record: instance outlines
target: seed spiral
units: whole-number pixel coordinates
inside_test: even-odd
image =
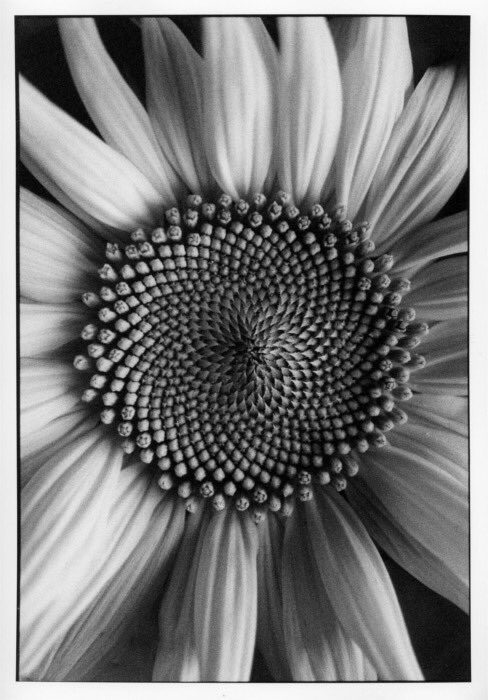
[[[99,404],[101,422],[115,425],[127,454],[137,450],[142,461],[153,467],[162,489],[176,489],[192,511],[198,497],[210,499],[218,511],[231,501],[239,511],[251,508],[256,522],[263,518],[267,510],[291,513],[295,496],[303,502],[312,498],[314,485],[329,485],[340,491],[358,471],[358,454],[386,445],[385,433],[407,420],[407,414],[396,405],[413,395],[408,385],[410,371],[425,366],[425,358],[413,352],[429,328],[415,321],[415,310],[400,305],[411,284],[408,280],[387,275],[393,264],[392,255],[375,256],[368,224],[351,225],[340,206],[329,216],[318,203],[305,215],[281,191],[270,204],[261,193],[252,202],[236,201],[224,194],[214,203],[204,202],[199,195],[189,195],[186,209],[171,208],[166,212],[164,225],[150,232],[135,230],[128,245],[106,244],[106,262],[99,271],[103,287],[82,297],[96,316],[80,333],[86,350],[74,358],[76,368],[90,373],[89,385],[82,399]]]

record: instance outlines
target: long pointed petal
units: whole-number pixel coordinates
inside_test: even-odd
[[[97,279],[95,259],[97,252],[101,253],[101,245],[97,237],[89,232],[83,225],[60,208],[21,188],[20,196],[20,291],[23,298],[46,303],[65,303],[79,299],[82,293],[93,286]]]
[[[276,72],[271,40],[260,26],[261,20],[256,18],[212,18],[204,18],[204,103],[205,145],[209,164],[216,181],[223,190],[235,198],[246,197],[262,190],[269,171],[273,152]]]
[[[413,425],[397,435],[391,434],[391,444],[383,450],[364,456],[364,467],[361,471],[361,476],[397,523],[409,534],[442,561],[463,580],[467,580],[468,560],[468,509],[466,468],[461,465],[467,461],[466,439],[458,436],[447,441],[448,431],[439,429],[433,430]]]
[[[427,358],[427,364],[425,368],[416,371],[412,376],[411,387],[417,391],[454,396],[467,396],[467,334],[466,319],[461,318],[448,321],[442,321],[431,328],[427,337],[420,346],[421,352]]]
[[[257,537],[256,527],[248,515],[241,516],[234,508],[230,508],[224,513],[214,514],[206,530],[196,578],[194,623],[197,649],[202,681],[228,681],[249,680],[255,644],[257,605],[257,576],[256,571]]]
[[[346,205],[348,218],[354,219],[366,195],[395,123],[403,109],[406,92],[410,89],[413,79],[413,70],[406,21],[404,17],[358,17],[333,20],[330,25],[340,57],[343,94],[343,119],[336,157],[337,202]]]
[[[121,470],[121,453],[95,431],[90,431],[67,445],[52,459],[44,464],[29,481],[22,495],[22,539],[20,644],[21,650],[20,668],[22,678],[40,680],[80,679],[116,641],[122,629],[143,599],[154,594],[154,583],[157,578],[162,582],[164,568],[181,534],[184,509],[171,506],[172,501],[164,498],[149,476],[139,467],[127,467]]]
[[[72,365],[58,361],[36,359],[36,360],[22,360],[20,371],[21,382],[20,409],[21,445],[22,455],[25,456],[40,449],[48,442],[52,441],[53,437],[50,433],[49,426],[60,417],[79,412],[82,407],[80,400],[81,393],[77,389],[77,378]]]
[[[283,534],[280,522],[274,516],[270,516],[258,527],[259,537],[259,545],[257,565],[258,579],[258,610],[257,641],[260,649],[273,676],[276,681],[285,682],[292,680],[292,676],[287,661],[283,627],[282,576],[282,556]]]
[[[408,297],[408,303],[415,308],[418,315],[428,321],[443,321],[467,318],[468,288],[467,276],[468,272],[468,264],[467,255],[460,255],[440,260],[421,269],[410,278],[412,290]]]
[[[179,182],[172,168],[161,153],[147,113],[131,89],[122,77],[117,67],[104,47],[93,18],[60,18],[58,22],[68,64],[76,87],[90,116],[106,143],[128,158],[152,184],[165,200],[170,201],[174,200],[178,193]]]
[[[278,176],[281,187],[292,194],[294,201],[298,204],[318,201],[334,157],[339,133],[342,111],[342,95],[338,62],[333,40],[325,20],[321,18],[289,18],[279,19],[280,43],[280,91],[278,111]]]
[[[45,355],[61,348],[78,337],[81,329],[86,321],[86,311],[81,304],[54,304],[20,303],[20,357],[35,357]]]
[[[304,516],[300,509],[296,509],[286,525],[283,559],[283,596],[284,604],[283,617],[289,664],[293,672],[293,679],[297,681],[346,681],[371,679],[370,666],[362,651],[341,626],[315,564],[313,554],[307,544],[309,536]]]
[[[195,599],[196,576],[203,544],[203,535],[208,525],[209,516],[200,503],[199,510],[191,515],[186,522],[185,530],[171,574],[163,598],[159,613],[159,643],[153,671],[153,681],[176,682],[200,681],[201,677],[194,633],[194,610],[199,601]]]
[[[449,567],[449,564],[440,558],[400,526],[393,515],[388,511],[374,493],[361,478],[356,478],[348,486],[348,499],[372,537],[385,552],[414,577],[467,612],[469,607],[468,579]]]
[[[148,109],[154,130],[164,153],[174,168],[192,192],[206,192],[212,183],[205,154],[202,124],[203,120],[202,90],[203,72],[203,60],[175,24],[167,18],[142,18],[142,33],[146,73],[146,90]]]
[[[385,567],[375,547],[361,522],[347,504],[331,490],[327,493],[316,490],[314,499],[306,508],[310,540],[319,572],[335,612],[346,634],[355,640],[372,662],[380,678],[386,680],[420,680],[422,676],[411,645],[396,595]]]
[[[52,179],[78,206],[103,223],[123,230],[127,230],[156,223],[166,202],[141,172],[126,159],[52,103],[21,76],[19,80],[20,136],[22,152]]]
[[[373,180],[364,208],[364,216],[372,224],[374,240],[392,245],[408,232],[414,230],[432,219],[453,193],[464,174],[467,166],[467,80],[464,72],[449,66],[428,69],[409,100],[393,131]]]
[[[399,243],[393,250],[395,261],[395,273],[399,274],[419,266],[423,266],[440,258],[467,252],[468,233],[467,228],[467,212],[463,211],[421,227],[403,237]],[[385,246],[380,244],[377,248],[378,253],[386,252]]]

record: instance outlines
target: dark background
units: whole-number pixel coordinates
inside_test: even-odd
[[[470,681],[470,637],[469,618],[456,607],[428,589],[383,555],[397,592],[417,657],[427,680],[438,681]],[[51,99],[90,129],[97,132],[74,88],[65,60],[54,17],[16,17],[16,46],[18,70]],[[469,17],[414,16],[407,19],[416,83],[420,80],[427,67],[447,62],[468,64],[469,58]],[[157,638],[157,601],[146,613],[124,645],[123,650],[106,661],[94,680],[105,681],[146,681],[150,679]],[[141,40],[137,18],[119,17],[99,17],[97,23],[106,46],[125,78],[144,103],[144,69]],[[466,209],[468,205],[468,179],[467,175],[438,217],[444,216]],[[191,16],[180,16],[172,18],[200,51],[199,18]],[[19,162],[18,183],[47,198],[53,199]],[[257,653],[251,681],[272,681],[262,658]],[[275,17],[268,16],[263,18],[273,38],[277,41]]]

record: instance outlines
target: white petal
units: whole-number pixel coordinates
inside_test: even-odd
[[[414,439],[392,433],[390,439],[392,444],[382,450],[364,456],[364,467],[361,471],[362,477],[393,518],[405,531],[442,561],[463,580],[467,580],[468,560],[468,522],[467,475],[465,470],[452,459],[452,449],[447,456],[440,440],[435,440],[435,433],[430,434],[430,445],[421,442],[422,433],[419,429],[409,432]]]
[[[77,374],[72,365],[58,361],[36,359],[21,361],[20,374],[21,383],[20,406],[21,448],[23,457],[45,446],[46,439],[52,440],[49,429],[50,425],[60,417],[79,412],[81,408],[80,403],[81,392],[78,387]]]
[[[128,158],[152,184],[167,202],[176,198],[180,184],[172,168],[162,154],[155,136],[147,113],[131,89],[122,77],[117,67],[110,57],[101,40],[94,19],[90,18],[60,18],[58,22],[68,64],[76,87],[90,116],[106,143]]]
[[[326,492],[316,489],[314,500],[307,505],[306,510],[310,541],[321,578],[338,619],[346,634],[355,641],[369,658],[382,680],[420,680],[422,676],[414,655],[396,595],[385,567],[374,545],[360,521],[344,500],[330,489]]]
[[[257,643],[275,680],[281,682],[288,682],[293,679],[287,662],[283,628],[282,577],[282,555],[283,533],[281,525],[277,517],[269,515],[265,522],[258,527],[259,539],[259,546],[257,563],[258,581],[258,610]]]
[[[167,203],[140,171],[122,155],[118,153],[48,100],[21,76],[19,83],[19,99],[21,154],[27,156],[26,165],[31,159],[63,191],[81,208],[104,224],[125,230],[129,230],[157,222],[163,207]]]
[[[194,621],[196,642],[201,671],[202,681],[242,681],[249,680],[255,644],[257,608],[257,587],[256,570],[257,536],[256,527],[248,515],[241,515],[233,508],[228,508],[225,513],[214,514],[205,532],[196,579]]]
[[[127,467],[121,471],[122,459],[119,447],[113,447],[95,431],[90,431],[61,450],[31,478],[22,495],[22,562],[21,567],[20,672],[23,679],[44,680],[80,679],[115,642],[124,625],[128,623],[143,599],[150,594],[156,578],[162,583],[164,565],[172,552],[182,529],[183,509],[175,509],[140,468]]]
[[[456,319],[452,321],[443,321],[431,327],[428,335],[419,347],[419,351],[426,357],[427,363],[425,368],[414,372],[411,377],[410,385],[414,390],[437,394],[446,394],[452,396],[467,396],[467,331],[465,319]]]
[[[318,202],[334,156],[340,127],[342,110],[342,97],[338,61],[331,34],[324,19],[307,17],[295,18],[279,18],[280,44],[280,91],[278,113],[278,175],[281,187],[292,194],[295,204]]]
[[[429,321],[442,321],[467,318],[468,289],[467,284],[467,255],[460,255],[443,259],[420,269],[417,273],[409,277],[412,284],[412,290],[408,297],[408,304],[414,307],[420,317]]]
[[[204,113],[205,145],[209,164],[216,181],[223,190],[235,198],[246,197],[262,190],[270,168],[275,130],[274,126],[276,71],[271,39],[265,33],[258,18],[222,18],[212,17],[203,19],[204,71]]]
[[[146,90],[148,109],[155,133],[167,158],[192,192],[206,192],[213,181],[210,176],[205,154],[202,125],[203,115],[202,95],[203,67],[203,60],[175,24],[167,18],[142,18],[142,29],[146,74]]]
[[[347,218],[354,219],[368,190],[395,123],[403,109],[406,92],[410,89],[413,78],[413,72],[406,20],[402,17],[359,17],[333,20],[330,24],[340,58],[343,95],[343,119],[336,157],[336,191],[337,201],[347,206]]]
[[[87,313],[80,303],[65,304],[20,303],[20,351],[21,357],[33,357],[45,355],[61,348],[78,337],[81,330],[87,319]]]
[[[427,394],[423,392],[413,396],[408,405],[409,420],[417,422],[421,421],[432,427],[441,427],[463,436],[467,436],[468,432],[468,403],[467,398],[452,396],[447,400],[442,396]]]
[[[283,557],[283,613],[285,636],[288,653],[288,659],[295,681],[337,681],[366,680],[369,676],[369,665],[359,647],[344,631],[334,611],[308,545],[309,536],[304,516],[300,509],[296,509],[291,518],[287,520]]]
[[[463,211],[421,227],[403,237],[393,251],[395,262],[394,270],[396,274],[427,264],[439,258],[467,252],[468,233],[467,228],[467,212]],[[376,249],[379,254],[387,252],[385,246],[381,244]]]
[[[23,297],[35,301],[50,303],[64,303],[78,300],[83,292],[97,284],[96,261],[97,252],[101,255],[103,250],[98,237],[91,233],[79,222],[60,208],[21,188],[20,197],[20,292]]]
[[[100,222],[79,206],[74,201],[66,192],[61,189],[54,179],[50,177],[34,158],[30,157],[25,150],[21,152],[21,158],[22,162],[30,172],[43,186],[64,208],[89,227],[89,229],[111,240],[118,240],[121,232]]]
[[[374,227],[373,236],[375,241],[391,245],[408,232],[421,226],[433,218],[455,190],[466,170],[467,164],[467,82],[465,73],[450,66],[428,69],[409,100],[393,131],[373,180],[364,208],[364,216]]]
[[[396,521],[395,517],[387,511],[381,502],[361,478],[355,478],[348,486],[348,498],[372,537],[382,549],[402,567],[425,585],[448,599],[462,609],[467,612],[469,607],[468,581],[466,577],[459,576],[457,572],[450,569],[447,563],[441,559],[423,545],[413,536],[405,531]]]
[[[153,671],[153,681],[172,682],[182,681],[187,682],[201,680],[194,630],[194,613],[195,605],[204,604],[195,599],[196,576],[203,544],[204,534],[209,522],[208,512],[200,505],[199,509],[188,518],[182,539],[162,601],[159,613],[159,643]]]

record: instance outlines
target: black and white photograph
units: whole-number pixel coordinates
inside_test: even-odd
[[[306,13],[208,14],[203,3],[195,14],[169,14],[153,13],[63,14],[16,13],[11,25],[15,51],[15,173],[16,229],[2,232],[15,242],[16,327],[17,463],[3,465],[17,481],[16,530],[11,532],[18,570],[9,572],[17,593],[10,679],[32,697],[50,697],[49,687],[69,698],[85,686],[98,698],[125,686],[175,693],[189,683],[216,698],[233,684],[251,683],[264,693],[277,682],[287,692],[332,692],[348,683],[357,693],[395,681],[413,694],[423,686],[468,689],[473,678],[472,653],[472,567],[471,474],[485,466],[470,458],[470,353],[468,296],[472,230],[470,220],[471,14],[402,14],[400,2],[390,14],[325,14]]]

